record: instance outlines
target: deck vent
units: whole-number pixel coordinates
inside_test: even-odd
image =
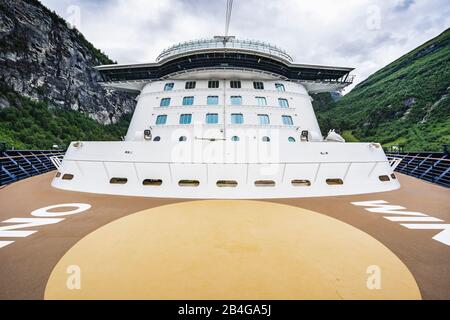
[[[298,187],[304,187],[311,186],[311,182],[308,180],[292,180],[292,185]]]
[[[179,184],[180,187],[198,187],[200,184],[201,183],[197,180],[180,180],[178,184]]]
[[[146,179],[143,181],[143,185],[146,186],[161,186],[163,182],[162,180],[158,179]]]
[[[342,179],[327,179],[326,182],[329,185],[343,185],[344,183]]]
[[[275,181],[271,180],[257,180],[259,181],[255,181],[255,186],[258,187],[275,187],[276,184]]]
[[[74,177],[74,175],[70,174],[64,174],[62,178],[62,180],[72,180]]]
[[[128,181],[128,179],[126,178],[113,178],[110,180],[110,184],[114,184],[123,185],[127,183]]]
[[[379,176],[379,180],[383,182],[389,182],[390,180],[389,176],[385,175],[381,175],[383,176]]]
[[[217,187],[224,188],[234,188],[238,186],[238,182],[237,181],[227,180],[220,180],[218,181],[217,182]]]

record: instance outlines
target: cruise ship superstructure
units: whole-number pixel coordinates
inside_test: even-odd
[[[180,44],[163,52],[154,64],[99,66],[105,86],[138,93],[137,106],[124,142],[72,142],[64,158],[51,158],[58,170],[10,184],[0,190],[0,299],[88,300],[93,299],[209,300],[414,299],[450,299],[450,217],[449,190],[393,171],[399,160],[394,157],[389,162],[378,143],[345,143],[340,135],[332,131],[323,139],[313,108],[310,94],[343,89],[352,82],[351,68],[299,65],[285,52],[269,44],[226,37]],[[34,152],[28,156],[18,151],[16,156],[6,158],[13,163],[33,163]]]
[[[315,115],[310,94],[342,90],[352,83],[351,68],[295,64],[290,55],[273,45],[256,41],[239,40],[233,37],[216,37],[208,40],[192,41],[176,45],[162,52],[155,63],[132,65],[108,65],[98,67],[105,86],[138,93],[136,109],[124,142],[75,142],[70,145],[52,185],[59,189],[92,193],[163,198],[238,199],[292,198],[361,194],[394,190],[400,187],[392,167],[378,143],[345,143],[335,132],[324,138]]]

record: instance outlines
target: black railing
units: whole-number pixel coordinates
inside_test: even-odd
[[[45,151],[35,151],[26,150],[22,151],[0,151],[0,161],[1,165],[0,170],[0,186],[4,186],[20,180],[45,173],[56,169],[50,158],[54,156],[60,156],[64,154],[64,151],[57,150]]]
[[[450,157],[448,153],[424,153],[417,152],[415,153],[389,153],[387,154],[389,158],[398,158],[403,160],[401,162],[397,167],[395,171],[411,176],[433,183],[449,188],[450,188]]]

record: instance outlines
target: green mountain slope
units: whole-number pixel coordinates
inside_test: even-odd
[[[450,144],[450,28],[435,38],[397,60],[371,76],[337,102],[324,103],[316,103],[315,107],[324,135],[330,128],[336,128],[341,130],[348,141],[374,141],[382,143],[386,147],[397,145],[402,145],[408,151],[440,151],[443,144]],[[322,96],[318,101],[324,101]]]
[[[0,99],[6,99],[10,105],[8,108],[0,109],[0,141],[7,143],[9,147],[13,147],[16,149],[35,149],[44,150],[51,149],[53,145],[57,145],[61,148],[66,148],[71,141],[107,141],[118,140],[126,134],[131,115],[125,116],[116,124],[104,125],[90,118],[86,115],[77,111],[64,109],[51,106],[47,101],[36,102],[10,90],[5,90],[0,88]]]
[[[126,124],[135,107],[135,96],[115,91],[102,87],[99,83],[100,75],[94,66],[113,63],[107,56],[97,49],[77,30],[69,27],[65,20],[45,7],[37,0],[0,1],[0,141],[7,141],[10,147],[19,148],[51,148],[55,143],[64,149],[71,140],[119,140],[126,132]]]

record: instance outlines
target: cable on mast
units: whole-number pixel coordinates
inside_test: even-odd
[[[227,10],[226,15],[225,32],[225,37],[228,37],[230,22],[231,22],[231,18],[233,6],[233,0],[227,0]]]

